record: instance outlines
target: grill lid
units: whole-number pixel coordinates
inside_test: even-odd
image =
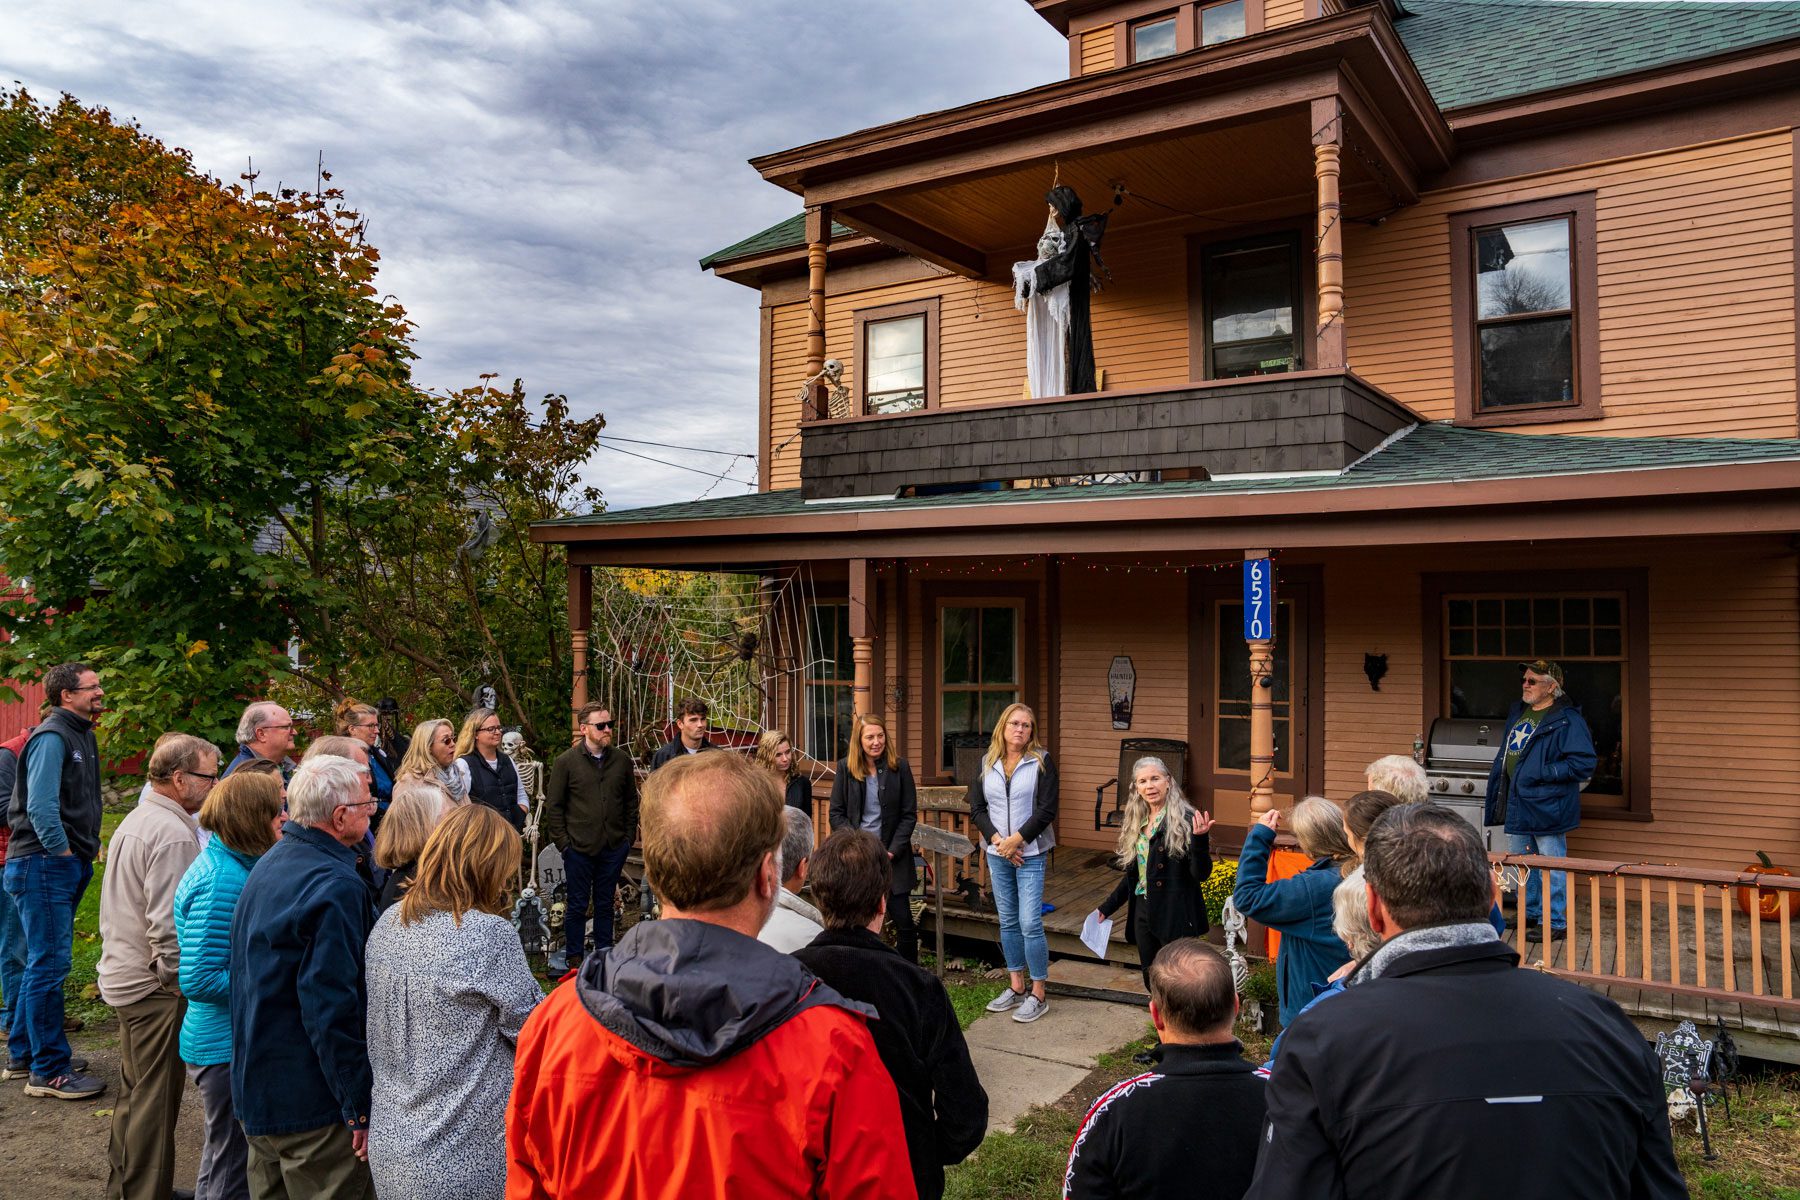
[[[1430,729],[1425,766],[1428,772],[1450,772],[1487,774],[1501,749],[1505,732],[1505,718],[1441,718],[1434,721]]]

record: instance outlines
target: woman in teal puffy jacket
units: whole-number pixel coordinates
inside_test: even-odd
[[[247,1143],[233,1111],[230,1077],[232,1042],[229,1003],[230,934],[235,909],[253,863],[279,839],[284,813],[284,788],[279,774],[241,770],[218,782],[198,813],[199,824],[213,836],[181,880],[175,893],[174,912],[180,955],[178,985],[189,1003],[180,1030],[180,1053],[203,1099],[205,1132],[195,1195],[212,1200],[236,1200],[247,1195]]]

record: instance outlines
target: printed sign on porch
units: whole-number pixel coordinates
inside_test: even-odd
[[[1275,587],[1272,560],[1268,558],[1245,559],[1243,570],[1244,637],[1246,641],[1274,640]]]
[[[1109,697],[1112,727],[1116,730],[1129,730],[1131,725],[1136,679],[1134,666],[1129,656],[1122,655],[1114,657],[1108,675]]]

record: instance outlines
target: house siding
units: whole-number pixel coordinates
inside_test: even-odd
[[[1351,368],[1430,420],[1456,416],[1450,308],[1450,214],[1586,191],[1596,193],[1598,313],[1603,419],[1533,425],[1531,432],[1606,435],[1796,436],[1793,136],[1786,130],[1433,193],[1374,228],[1354,223],[1346,228],[1346,327]]]

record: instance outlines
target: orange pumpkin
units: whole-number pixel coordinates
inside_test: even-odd
[[[1785,892],[1746,886],[1735,888],[1737,906],[1747,915],[1751,913],[1753,903],[1758,906],[1760,918],[1774,919],[1779,917]],[[1758,850],[1756,854],[1759,862],[1748,865],[1743,869],[1767,875],[1791,876],[1792,872],[1785,868],[1775,866],[1765,852]]]

